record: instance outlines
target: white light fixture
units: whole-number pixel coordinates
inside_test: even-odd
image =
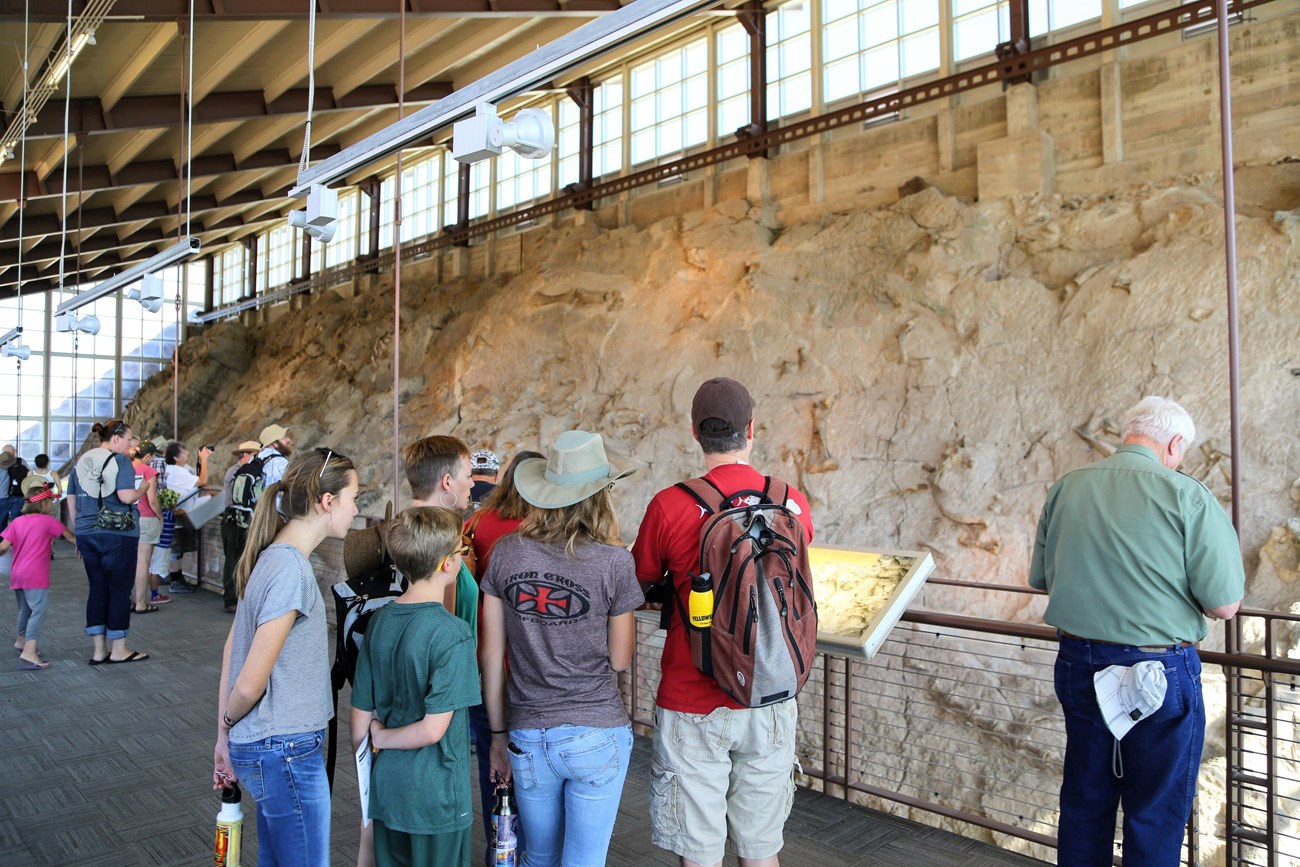
[[[74,313],[70,311],[54,316],[55,331],[66,333],[79,332],[94,335],[99,332],[101,325],[97,316],[89,314],[79,317]]]
[[[168,249],[101,282],[91,289],[80,293],[62,303],[56,308],[55,313],[60,314],[72,311],[93,302],[137,281],[144,277],[197,255],[201,247],[201,240],[197,237],[189,237]]]
[[[51,87],[60,83],[72,63],[87,44],[94,44],[94,33],[89,31],[77,34],[73,38],[70,51],[60,51],[55,62],[46,77],[46,81]]]
[[[156,277],[146,277],[142,282],[142,286],[128,290],[125,297],[130,300],[136,300],[148,313],[158,313],[163,304],[162,293],[162,282]]]
[[[288,224],[292,227],[302,229],[311,237],[323,243],[329,243],[337,230],[338,208],[338,191],[322,186],[314,186],[309,191],[306,209],[292,211],[288,216]]]
[[[30,357],[31,348],[19,345],[23,328],[19,325],[0,337],[0,354],[4,357],[13,357],[27,361]]]
[[[555,134],[553,123],[548,113],[540,109],[524,109],[519,111],[512,121],[504,122],[499,119],[494,106],[485,103],[475,106],[475,116],[455,123],[454,129],[452,155],[457,161],[468,164],[499,155],[507,147],[527,159],[543,159],[553,150]]]
[[[719,0],[637,0],[600,17],[432,104],[415,112],[301,173],[290,195],[301,198],[314,186],[337,183],[370,164],[427,139],[469,115],[480,103],[494,104],[551,80],[586,61],[622,46],[644,34],[682,19],[700,10],[717,4]]]

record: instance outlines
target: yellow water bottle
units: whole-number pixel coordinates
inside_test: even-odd
[[[240,803],[241,793],[238,783],[234,783],[220,791],[222,806],[217,818],[214,851],[214,867],[240,867],[241,860],[242,812]]]
[[[714,600],[713,583],[710,573],[705,572],[699,575],[691,575],[692,582],[688,599],[688,610],[690,625],[697,629],[707,629],[711,627],[714,613]]]

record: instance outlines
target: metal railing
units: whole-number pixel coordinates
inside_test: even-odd
[[[1063,721],[1052,683],[1057,637],[1050,627],[910,609],[871,660],[821,654],[800,699],[797,755],[802,765],[800,785],[926,824],[939,826],[1033,857],[1054,861],[1058,790],[1065,743]],[[1300,659],[1300,615],[1243,609],[1241,654],[1201,650],[1207,719],[1206,744],[1183,860],[1189,866],[1226,864],[1232,867],[1289,867],[1300,863]],[[632,722],[643,733],[653,728],[663,635],[654,612],[637,612],[637,653],[619,681]],[[193,571],[209,588],[220,590],[222,550],[216,525],[204,531]],[[327,539],[311,557],[322,591],[344,578],[341,541]],[[1028,588],[931,579],[930,584],[945,587],[945,600],[960,592],[1038,594]],[[1121,858],[1117,832],[1115,863]]]
[[[797,754],[803,766],[801,784],[860,804],[980,838],[1003,848],[1054,861],[1058,795],[1065,742],[1063,719],[1054,691],[1055,631],[1045,626],[910,610],[871,661],[822,654],[801,696]],[[1207,714],[1206,747],[1199,774],[1198,797],[1183,850],[1185,865],[1258,865],[1266,867],[1300,864],[1300,749],[1296,726],[1300,715],[1300,663],[1285,656],[1300,652],[1300,615],[1245,610],[1246,634],[1257,638],[1252,653],[1201,652]],[[651,729],[663,638],[656,615],[638,615],[637,652],[621,683],[633,722],[644,730]],[[933,579],[933,583],[982,592],[1038,593],[1029,589]],[[1244,688],[1230,695],[1230,669]],[[1122,856],[1116,830],[1115,864]],[[1231,733],[1242,732],[1234,747]]]

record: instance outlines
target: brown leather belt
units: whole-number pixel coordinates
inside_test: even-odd
[[[1060,635],[1074,640],[1089,641],[1093,643],[1114,646],[1132,646],[1143,652],[1169,652],[1178,649],[1183,649],[1194,646],[1194,642],[1182,641],[1172,645],[1138,646],[1117,642],[1113,642],[1097,639],[1091,639],[1071,634],[1062,630],[1058,630]]]

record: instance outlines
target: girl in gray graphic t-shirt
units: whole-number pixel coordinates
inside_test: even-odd
[[[604,864],[630,756],[633,735],[613,674],[629,667],[634,647],[633,611],[644,602],[630,553],[621,544],[609,488],[631,471],[614,474],[598,434],[571,430],[557,437],[546,458],[519,462],[513,482],[521,496],[537,509],[516,532],[497,541],[481,586],[483,596],[481,658],[484,696],[492,732],[491,760],[493,772],[501,781],[513,779],[529,860],[544,863]],[[582,800],[564,798],[568,787],[580,788]],[[507,647],[509,656],[508,715],[504,663]]]
[[[351,460],[328,449],[318,449],[292,459],[281,480],[264,490],[251,520],[245,552],[237,568],[236,583],[240,601],[225,647],[218,701],[218,734],[214,757],[214,788],[225,788],[238,780],[257,802],[258,864],[309,865],[328,864],[330,799],[322,748],[325,727],[333,713],[329,677],[327,626],[324,603],[308,558],[325,538],[343,538],[357,514],[358,477]]]

